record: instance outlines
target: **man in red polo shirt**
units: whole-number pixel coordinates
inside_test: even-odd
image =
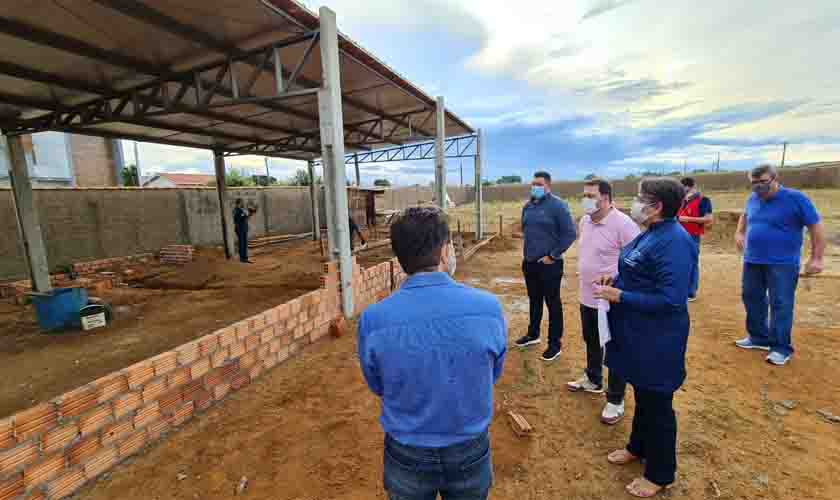
[[[686,231],[690,234],[697,244],[699,254],[701,243],[701,239],[707,227],[713,223],[712,204],[710,200],[706,197],[697,189],[695,180],[689,176],[680,180],[686,191],[684,200],[678,214],[678,219]],[[689,302],[696,300],[696,296],[699,285],[699,272],[700,268],[699,261],[692,275],[689,298]]]

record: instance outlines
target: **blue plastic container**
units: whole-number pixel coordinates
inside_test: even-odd
[[[56,288],[48,295],[36,295],[32,297],[38,321],[42,330],[53,331],[81,327],[79,311],[88,304],[88,297],[87,290],[83,288]]]

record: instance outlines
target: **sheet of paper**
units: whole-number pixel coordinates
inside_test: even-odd
[[[603,348],[611,339],[611,335],[608,320],[608,312],[610,308],[609,302],[600,298],[598,301],[598,325],[600,344]]]

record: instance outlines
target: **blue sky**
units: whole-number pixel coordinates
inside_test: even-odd
[[[835,54],[840,42],[840,3],[835,0],[809,0],[808,6],[779,0],[706,1],[584,0],[513,2],[498,0],[310,0],[304,2],[315,11],[322,4],[336,10],[341,30],[432,95],[445,95],[448,108],[486,132],[486,177],[517,174],[527,178],[535,169],[546,169],[559,179],[577,179],[591,173],[617,178],[647,170],[708,168],[720,154],[723,169],[741,169],[762,161],[779,162],[783,142],[789,142],[788,160],[791,164],[840,158],[840,63]],[[141,145],[141,162],[150,169],[209,172],[212,168],[209,153]],[[431,163],[368,165],[363,170],[363,184],[384,176],[399,184],[428,183],[434,177]],[[271,160],[271,174],[284,178],[301,165],[283,160]],[[234,166],[264,171],[261,158],[242,158]],[[450,182],[457,182],[458,160],[449,162]],[[465,179],[472,179],[472,162],[464,161]]]

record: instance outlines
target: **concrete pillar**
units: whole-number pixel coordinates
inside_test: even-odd
[[[224,156],[221,151],[214,151],[214,161],[216,180],[216,184],[220,208],[220,216],[223,244],[226,258],[230,259],[232,255],[233,243],[233,232],[227,220],[228,203],[225,180],[225,173],[226,173]]]
[[[6,138],[8,147],[10,164],[9,176],[13,193],[14,205],[20,239],[22,244],[26,265],[29,271],[33,292],[47,293],[52,290],[49,273],[49,268],[45,245],[34,201],[33,193],[21,137],[15,136]]]
[[[444,97],[437,97],[436,114],[435,159],[435,196],[439,207],[445,210],[447,209],[446,182],[445,155],[444,145],[445,139],[445,114]]]
[[[339,260],[340,272],[342,309],[345,317],[350,318],[354,314],[352,281],[353,275],[353,263],[350,248],[350,241],[345,161],[344,136],[337,25],[335,12],[328,8],[322,6],[319,10],[320,30],[320,44],[322,67],[322,88],[318,94],[320,127],[322,150],[322,159],[326,180],[326,196],[328,203],[328,226],[333,227],[330,231],[330,258]]]
[[[479,240],[483,239],[483,228],[482,224],[483,218],[483,196],[482,173],[482,132],[479,128],[476,135],[476,144],[475,169],[475,202],[476,224],[476,239]]]
[[[320,225],[319,202],[320,185],[317,183],[313,161],[308,161],[308,170],[310,181],[310,197],[312,213],[313,241],[320,241],[321,237]]]
[[[355,172],[356,182],[356,186],[360,188],[360,170],[359,165],[358,154],[355,154],[354,157]]]

